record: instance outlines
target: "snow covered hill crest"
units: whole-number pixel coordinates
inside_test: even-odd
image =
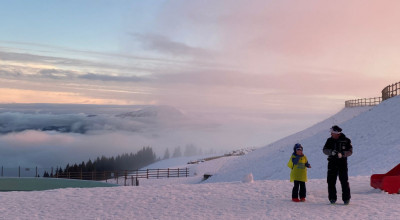
[[[400,153],[400,116],[399,112],[400,108],[400,96],[396,96],[374,107],[361,107],[345,108],[331,117],[311,127],[256,150],[235,160],[231,160],[224,164],[214,176],[204,182],[226,182],[239,181],[245,176],[252,173],[255,180],[284,180],[288,178],[290,171],[286,165],[292,152],[294,143],[301,143],[304,147],[304,153],[313,167],[307,172],[310,179],[325,178],[327,170],[327,157],[322,152],[323,145],[328,137],[330,137],[329,129],[332,125],[336,124],[343,128],[343,133],[352,140],[353,148],[353,154],[349,159],[349,176],[368,176],[374,173],[385,173],[399,163]]]

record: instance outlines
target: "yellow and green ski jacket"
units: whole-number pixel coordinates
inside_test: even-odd
[[[291,157],[287,165],[290,169],[291,168],[290,178],[290,182],[297,181],[307,182],[307,167],[310,167],[306,156],[304,155],[296,155],[294,152]]]

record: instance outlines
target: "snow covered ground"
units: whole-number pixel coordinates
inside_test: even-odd
[[[32,192],[11,192],[1,193],[1,219],[8,219],[309,219],[398,219],[400,212],[398,208],[400,200],[400,195],[389,195],[369,187],[369,177],[351,177],[350,181],[352,189],[352,202],[349,206],[339,205],[328,205],[325,179],[314,179],[307,182],[308,192],[308,200],[304,203],[294,203],[290,201],[290,192],[293,185],[286,180],[264,180],[251,183],[232,182],[226,183],[192,184],[173,184],[156,186],[122,187],[78,189],[66,189]]]
[[[400,95],[386,101],[375,107],[363,107],[344,109],[330,118],[300,132],[242,156],[223,157],[197,164],[185,164],[195,158],[184,158],[161,161],[147,168],[189,167],[192,175],[188,178],[176,178],[157,180],[140,180],[140,186],[136,187],[129,186],[81,189],[74,188],[43,191],[19,192],[0,192],[0,219],[299,219],[398,219],[400,215],[400,194],[391,195],[369,187],[370,175],[374,173],[385,173],[400,162],[400,113]],[[322,152],[322,147],[329,135],[329,129],[334,123],[342,127],[344,133],[353,141],[354,153],[349,159],[349,172],[352,197],[350,206],[330,205],[327,198],[326,169],[326,157]],[[291,203],[291,193],[292,185],[289,181],[289,169],[286,165],[292,151],[293,145],[297,142],[301,143],[312,167],[308,172],[309,180],[307,184],[307,201],[303,203]],[[203,174],[211,174],[214,176],[202,182]],[[340,186],[338,182],[338,197],[340,202]],[[253,175],[253,180],[244,178]]]

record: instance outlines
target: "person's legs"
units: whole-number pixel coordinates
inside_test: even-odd
[[[328,164],[327,180],[328,186],[328,195],[329,201],[334,202],[336,202],[337,198],[336,184],[338,172],[338,168],[335,162],[329,161]]]
[[[299,198],[298,195],[300,182],[295,180],[294,182],[294,186],[292,192],[292,199],[297,199]]]
[[[342,190],[342,199],[344,202],[348,202],[349,201],[351,197],[350,188],[348,180],[348,171],[347,162],[345,161],[339,165],[339,179],[341,184]]]
[[[306,186],[305,182],[300,182],[300,188],[299,195],[301,200],[304,201],[305,201],[306,195]]]

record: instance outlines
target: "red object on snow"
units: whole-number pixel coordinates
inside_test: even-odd
[[[373,188],[378,188],[387,192],[390,194],[399,193],[400,189],[400,164],[398,164],[398,165],[385,174],[373,174],[371,177],[371,183],[370,183]]]

